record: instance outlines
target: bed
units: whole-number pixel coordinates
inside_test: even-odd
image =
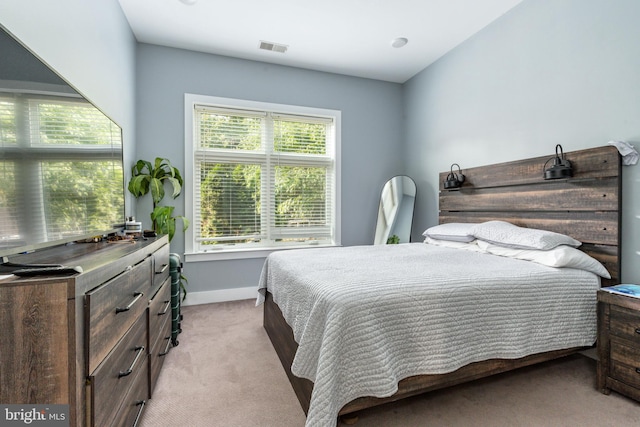
[[[338,248],[294,250],[270,255],[263,268],[258,303],[264,303],[264,325],[307,417],[307,426],[335,425],[338,415],[346,415],[372,406],[563,356],[593,345],[596,334],[596,289],[619,282],[620,157],[613,146],[566,153],[574,168],[573,178],[548,181],[542,179],[543,166],[548,156],[464,170],[466,181],[460,189],[439,191],[439,224],[506,222],[524,228],[546,230],[575,238],[583,243],[579,248],[601,264],[610,280],[577,268],[554,268],[527,261],[477,251],[422,243]],[[448,173],[442,172],[440,183]]]

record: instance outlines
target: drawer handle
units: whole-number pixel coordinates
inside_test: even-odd
[[[164,301],[166,305],[165,306],[163,311],[158,313],[158,317],[159,316],[165,315],[168,311],[171,303],[171,300],[166,300],[168,301]]]
[[[640,374],[640,368],[635,368],[636,373]]]
[[[169,264],[162,264],[162,269],[160,271],[156,271],[155,274],[160,274],[164,273],[169,266]]]
[[[160,355],[157,356],[161,357],[164,356],[169,353],[170,349],[171,340],[170,339],[171,337],[169,336],[164,339],[167,340],[167,343],[164,351],[158,354]]]
[[[139,346],[134,349],[137,353],[130,367],[125,371],[120,371],[118,375],[118,378],[124,377],[130,375],[133,371],[134,368],[140,357],[143,353],[145,349],[145,347],[143,346]]]
[[[123,312],[129,311],[132,307],[144,294],[140,292],[135,292],[134,295],[134,299],[125,307],[124,308],[116,307],[116,314]]]
[[[133,424],[133,427],[135,427],[137,426],[143,411],[146,404],[146,400],[136,401],[136,406],[140,406],[140,407],[136,416],[135,420]]]
[[[640,328],[636,328],[635,331],[636,334],[640,334]]]

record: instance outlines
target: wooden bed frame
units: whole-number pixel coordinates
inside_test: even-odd
[[[612,280],[602,280],[602,287],[619,283],[620,269],[621,161],[617,150],[610,146],[565,153],[573,168],[573,178],[543,181],[543,166],[551,156],[535,158],[462,170],[466,178],[461,189],[445,190],[442,183],[450,172],[440,172],[439,222],[479,222],[498,219],[508,221],[520,226],[549,230],[569,235],[583,242],[581,249],[601,262],[611,274]],[[532,355],[518,359],[495,359],[469,364],[449,374],[412,376],[399,382],[397,394],[386,398],[363,397],[350,402],[341,409],[339,415],[351,414],[360,410],[426,392],[436,390],[575,353],[581,348],[572,348]],[[304,411],[308,412],[313,385],[312,381],[294,376],[290,370],[297,347],[293,333],[268,292],[264,310],[264,326]]]

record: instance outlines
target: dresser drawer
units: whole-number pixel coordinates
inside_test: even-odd
[[[640,312],[623,307],[611,305],[610,310],[610,327],[611,335],[623,338],[635,343],[640,347]]]
[[[151,258],[147,258],[134,267],[86,294],[85,299],[85,307],[87,323],[87,357],[88,373],[93,372],[124,334],[142,314],[146,310],[148,299],[144,294],[149,292],[149,279],[151,272]]]
[[[154,389],[163,364],[171,348],[171,331],[172,323],[170,318],[166,318],[162,324],[161,329],[155,341],[152,345],[150,355],[150,395],[151,397]]]
[[[137,375],[132,386],[129,390],[124,398],[121,406],[115,416],[112,414],[112,420],[111,424],[104,424],[105,426],[114,427],[136,427],[139,423],[145,406],[148,402],[148,386],[147,382],[148,370],[148,364],[144,363],[144,367]],[[102,427],[97,425],[93,427]]]
[[[147,320],[145,315],[142,315],[90,377],[93,407],[93,426],[106,426],[120,406],[123,398],[136,381],[143,381],[146,385],[146,374],[142,380],[138,379],[140,371],[147,372]]]
[[[149,341],[151,345],[157,338],[161,325],[167,318],[171,318],[171,287],[170,280],[167,278],[156,295],[152,299],[149,306]]]
[[[157,289],[169,276],[170,272],[170,260],[169,262],[170,249],[169,245],[166,245],[156,251],[153,255],[154,260],[153,289]]]

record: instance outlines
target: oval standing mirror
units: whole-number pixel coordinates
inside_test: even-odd
[[[388,181],[383,187],[380,200],[374,244],[405,243],[409,242],[410,240],[416,192],[416,186],[414,181],[408,176],[395,176]]]

